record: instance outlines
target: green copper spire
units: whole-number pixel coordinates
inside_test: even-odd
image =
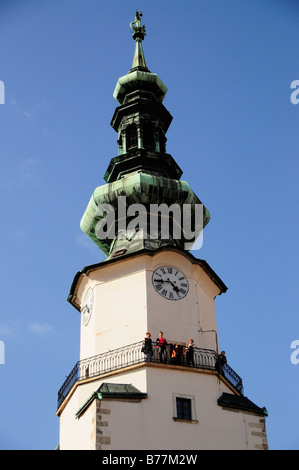
[[[142,46],[142,42],[146,34],[145,29],[145,25],[141,26],[141,22],[142,12],[136,12],[135,20],[130,23],[130,28],[134,31],[133,36],[133,40],[134,38],[136,44],[134,56],[131,70],[136,70],[134,69],[149,71],[147,67]]]
[[[172,246],[185,251],[191,249],[195,240],[209,221],[209,212],[186,182],[181,180],[182,170],[171,155],[166,152],[166,134],[172,120],[172,116],[162,103],[168,89],[158,76],[147,68],[142,46],[145,35],[145,26],[141,24],[142,13],[137,11],[134,21],[130,23],[135,43],[133,66],[127,74],[119,78],[113,96],[118,102],[110,124],[117,133],[118,155],[111,159],[104,177],[106,184],[100,186],[95,189],[80,223],[81,228],[107,256],[107,260],[116,259],[124,255],[140,252],[145,249],[153,251],[166,246]],[[198,210],[202,205],[202,221]]]
[[[113,95],[116,100],[122,105],[127,97],[125,96],[135,90],[141,89],[151,91],[156,97],[158,101],[162,103],[167,92],[167,88],[156,73],[151,73],[146,64],[145,58],[142,46],[142,42],[146,34],[144,25],[141,26],[141,22],[142,12],[136,11],[135,20],[130,23],[130,27],[134,31],[132,36],[135,41],[135,49],[132,66],[127,75],[120,77],[115,88]]]

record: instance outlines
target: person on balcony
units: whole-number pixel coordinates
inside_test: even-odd
[[[153,353],[153,349],[152,345],[151,334],[150,332],[146,332],[146,337],[145,337],[143,342],[141,351],[145,354],[145,360],[147,361],[151,361]]]
[[[226,363],[227,363],[227,359],[225,353],[225,351],[221,351],[221,353],[218,357],[216,361],[215,368],[218,372],[219,373],[223,374],[223,368]]]
[[[185,355],[188,366],[189,365],[191,364],[192,366],[196,365],[194,363],[194,341],[191,337],[188,342],[188,344],[185,349]]]
[[[163,336],[163,332],[161,331],[159,332],[159,336],[156,341],[156,342],[158,349],[159,356],[160,362],[162,362],[166,363],[167,359],[167,353],[166,349],[167,343],[166,339]]]
[[[171,363],[176,365],[180,364],[180,361],[181,349],[179,344],[176,344],[172,351],[171,358]]]

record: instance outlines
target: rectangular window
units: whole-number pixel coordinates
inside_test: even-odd
[[[182,394],[173,393],[172,397],[173,403],[173,420],[178,422],[182,421],[192,423],[198,423],[197,415],[196,411],[195,402],[195,396]]]
[[[192,419],[191,408],[191,399],[176,397],[176,404],[177,418],[180,419],[190,420]]]

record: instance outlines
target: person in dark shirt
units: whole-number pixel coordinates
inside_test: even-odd
[[[167,358],[167,353],[166,349],[167,343],[166,339],[163,337],[163,333],[161,330],[159,333],[159,336],[156,341],[158,349],[160,362],[163,362],[163,360],[166,364]]]
[[[185,355],[188,366],[189,365],[191,364],[192,366],[196,365],[194,363],[194,340],[191,338],[190,337],[188,344],[188,345],[185,350]]]
[[[171,357],[171,363],[174,364],[180,364],[181,349],[179,344],[176,344],[172,350]]]
[[[216,361],[215,368],[219,373],[223,373],[223,368],[226,363],[227,363],[227,359],[225,353],[225,351],[221,351],[221,353],[218,357]]]
[[[151,338],[151,334],[150,332],[146,332],[146,336],[143,342],[142,349],[141,351],[145,354],[145,360],[147,361],[151,361],[153,353],[152,342]]]

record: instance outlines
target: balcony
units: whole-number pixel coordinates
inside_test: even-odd
[[[77,362],[58,392],[58,409],[75,383],[90,378],[100,377],[103,375],[113,371],[117,371],[127,367],[142,363],[146,363],[147,359],[145,355],[141,350],[143,341],[136,343],[82,360]],[[217,355],[215,351],[206,349],[194,348],[194,365],[189,364],[186,357],[183,353],[183,348],[181,347],[178,355],[174,359],[172,356],[174,345],[168,343],[165,356],[161,358],[155,343],[153,343],[153,354],[150,363],[159,363],[190,368],[210,370],[215,370],[215,366]],[[234,370],[226,363],[220,373],[239,394],[243,395],[243,387],[242,380]]]

